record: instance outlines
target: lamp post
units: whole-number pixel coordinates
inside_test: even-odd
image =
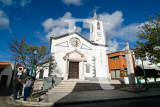
[[[32,65],[30,78],[32,79],[33,70],[35,58],[36,53],[37,55],[37,51],[36,49],[33,53],[33,58]]]

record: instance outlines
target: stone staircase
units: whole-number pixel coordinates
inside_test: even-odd
[[[41,79],[37,80],[34,81],[33,90],[36,91],[42,90],[43,84],[43,80],[39,80]]]
[[[87,91],[98,90],[111,89],[115,89],[114,85],[121,85],[120,81],[116,80],[112,80],[108,82],[104,81],[98,82],[100,81],[94,81],[82,80],[78,80],[72,79],[74,80],[62,80],[60,83],[53,87],[49,90],[48,89],[48,94],[60,92],[70,93],[71,92]]]

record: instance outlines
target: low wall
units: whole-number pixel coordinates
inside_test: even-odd
[[[53,85],[58,83],[61,82],[62,78],[58,77],[44,77],[44,79],[43,90],[47,89],[53,86]]]
[[[147,83],[160,83],[160,78],[155,78],[157,79],[153,78],[147,78]],[[121,77],[121,81],[125,82],[123,83],[125,84],[129,84],[129,80],[128,77]],[[141,79],[141,83],[145,83],[145,80],[143,79]],[[135,81],[137,84],[137,77],[135,77]]]

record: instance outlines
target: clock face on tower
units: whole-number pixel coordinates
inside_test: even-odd
[[[101,32],[97,32],[97,34],[100,38],[102,35],[102,33]]]

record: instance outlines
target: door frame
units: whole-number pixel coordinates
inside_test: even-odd
[[[80,70],[79,66],[79,62],[71,61],[69,61],[69,67],[68,65],[69,70],[67,71],[69,71],[68,75],[68,79],[79,79],[79,74]],[[71,78],[69,77],[70,73],[70,63],[77,63],[78,65],[78,77],[76,78]]]

